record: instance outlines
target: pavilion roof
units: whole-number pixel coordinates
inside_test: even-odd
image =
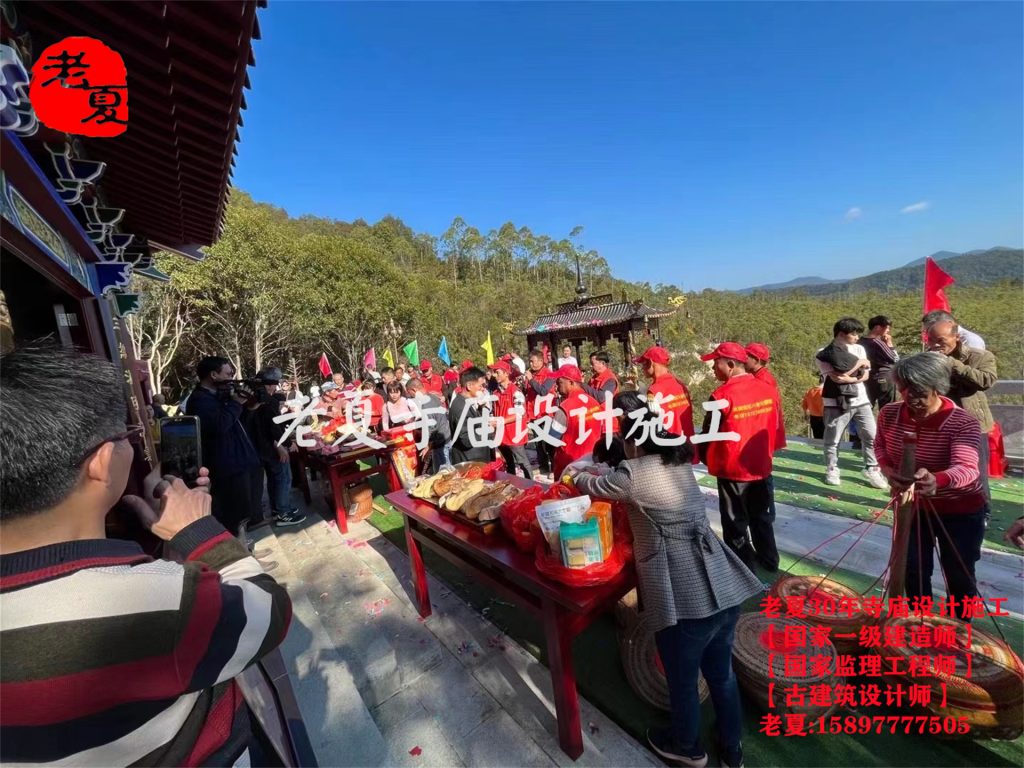
[[[18,5],[19,17],[31,34],[34,56],[67,36],[84,35],[103,41],[123,56],[128,74],[129,129],[114,138],[77,138],[89,159],[107,163],[100,185],[105,204],[126,210],[119,228],[161,246],[189,251],[216,241],[222,229],[245,100],[243,90],[249,86],[247,68],[254,64],[251,40],[260,38],[256,10],[265,0],[219,0],[213,3],[80,0],[72,2],[38,0]],[[41,130],[37,136],[44,141],[54,138]]]

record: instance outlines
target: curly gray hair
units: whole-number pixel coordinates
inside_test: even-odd
[[[902,386],[923,392],[931,390],[936,392],[940,395],[946,395],[950,387],[951,364],[946,356],[936,352],[922,352],[902,358],[895,363],[891,372],[891,378],[897,386]]]

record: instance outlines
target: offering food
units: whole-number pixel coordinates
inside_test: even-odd
[[[484,527],[485,532],[490,532],[494,522],[500,519],[500,513],[504,503],[516,497],[523,492],[507,481],[495,481],[483,479],[488,466],[480,462],[468,462],[451,467],[446,467],[436,474],[419,479],[409,492],[411,496],[435,504],[444,512],[457,515]]]

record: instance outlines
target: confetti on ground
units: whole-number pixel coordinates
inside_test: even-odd
[[[367,542],[364,540],[355,541],[351,540],[346,540],[345,542],[347,547],[352,548],[361,548],[367,546]]]
[[[330,527],[337,528],[337,523],[335,519],[332,519],[327,521],[327,525]]]
[[[319,599],[322,600],[328,597],[329,593],[328,592],[324,592],[320,594]]]
[[[422,750],[419,746],[415,746],[408,751],[411,756],[419,756],[422,754]]]
[[[384,598],[369,603],[365,603],[364,606],[368,616],[372,618],[376,617],[382,614],[386,606],[390,603],[390,599]]]
[[[473,655],[477,655],[475,651],[473,651],[473,646],[470,642],[462,641],[456,649],[458,655],[462,655],[466,653],[473,652]]]
[[[505,652],[507,647],[504,641],[504,637],[500,634],[488,638],[488,643],[489,647]]]
[[[830,495],[826,497],[829,501],[837,501],[838,499],[838,497]]]
[[[422,616],[417,616],[416,619],[419,623],[425,623],[427,619]]]
[[[593,722],[589,722],[588,727],[591,735],[595,735],[600,732],[600,728]]]

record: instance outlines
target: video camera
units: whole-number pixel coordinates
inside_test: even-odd
[[[244,396],[250,399],[259,399],[261,394],[265,393],[263,382],[255,378],[249,378],[247,379],[241,379],[225,381],[219,384],[219,388],[225,395],[232,395],[236,394]]]

